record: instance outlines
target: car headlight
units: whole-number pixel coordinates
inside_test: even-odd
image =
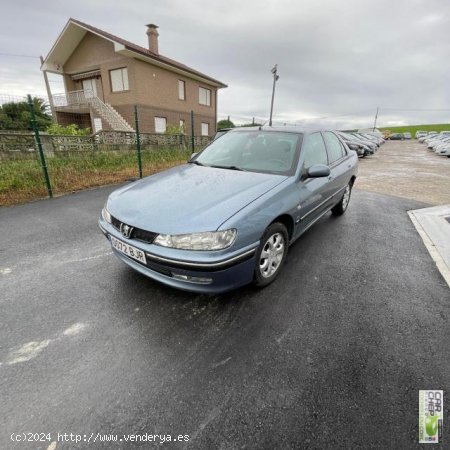
[[[161,234],[157,236],[153,243],[165,247],[189,250],[220,250],[229,247],[234,243],[237,233],[236,229],[229,229],[229,230],[210,232],[203,232],[188,234],[173,235]]]
[[[102,213],[101,213],[103,218],[106,222],[111,224],[112,220],[111,219],[111,215],[106,208],[106,206],[102,209]]]

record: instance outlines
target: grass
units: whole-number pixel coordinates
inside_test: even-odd
[[[59,195],[92,187],[123,182],[130,178],[139,177],[137,158],[135,151],[121,150],[119,151],[85,152],[66,152],[47,158],[47,165],[54,195]],[[0,206],[6,206],[46,197],[47,193],[42,169],[36,158],[28,158],[0,161]],[[159,149],[157,150],[143,150],[142,157],[143,176],[147,176],[157,172],[186,162],[190,155],[190,151]]]
[[[405,126],[387,127],[383,127],[377,128],[381,131],[388,130],[394,133],[399,133],[410,132],[413,138],[415,137],[415,133],[419,130],[426,131],[434,131],[438,132],[443,131],[450,131],[450,124],[429,124],[427,125],[417,125]]]

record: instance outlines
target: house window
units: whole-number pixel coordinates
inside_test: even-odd
[[[199,104],[202,105],[210,106],[211,104],[211,90],[205,88],[199,87]]]
[[[180,129],[183,134],[185,131],[185,121],[184,119],[180,119],[179,124]]]
[[[129,90],[128,73],[126,68],[122,68],[118,69],[110,70],[111,86],[112,92],[118,92],[122,91]]]
[[[201,132],[202,136],[209,136],[209,123],[201,123]]]
[[[178,80],[178,94],[179,100],[185,100],[185,81],[181,80]]]
[[[166,118],[160,117],[155,117],[155,132],[158,133],[164,133],[166,132],[167,122]]]

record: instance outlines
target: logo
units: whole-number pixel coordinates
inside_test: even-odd
[[[131,235],[134,228],[126,224],[122,223],[120,226],[120,231],[122,235],[126,238],[130,238]]]
[[[443,426],[443,390],[419,390],[419,443],[437,443],[442,442]]]

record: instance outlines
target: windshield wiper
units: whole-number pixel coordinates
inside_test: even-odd
[[[187,162],[190,164],[195,164],[199,166],[203,166],[205,165],[200,162],[196,160],[191,160]]]
[[[231,165],[233,166],[226,166],[214,165],[210,165],[209,167],[225,169],[232,170],[242,171],[246,171],[246,170],[237,166]]]

